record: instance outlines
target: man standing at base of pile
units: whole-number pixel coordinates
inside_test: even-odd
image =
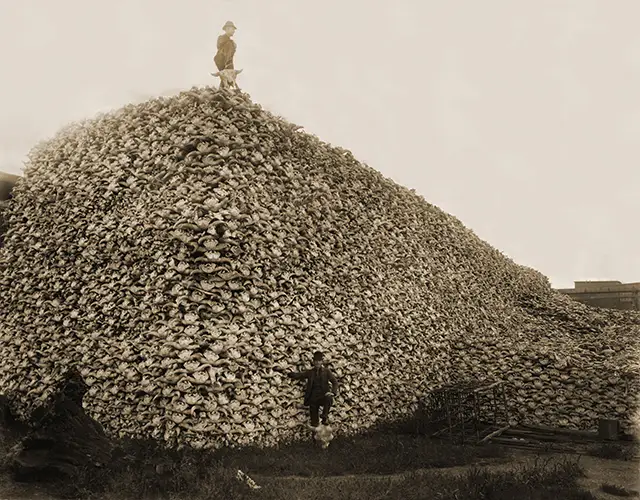
[[[232,21],[227,21],[223,27],[224,34],[218,37],[217,44],[217,52],[214,58],[214,61],[219,71],[222,71],[226,69],[234,69],[233,58],[235,54],[237,46],[235,42],[232,38],[237,28]],[[227,86],[225,81],[222,77],[220,87],[223,88]]]
[[[322,418],[323,425],[328,425],[328,418],[333,399],[338,393],[339,384],[332,372],[327,368],[323,366],[323,353],[317,350],[313,356],[313,362],[314,366],[312,369],[300,372],[294,372],[287,374],[290,378],[298,380],[307,379],[306,389],[305,387],[304,405],[309,406],[310,410],[311,426],[315,428],[319,426],[319,410],[321,405],[323,407]],[[331,383],[331,391],[329,391],[329,383]]]

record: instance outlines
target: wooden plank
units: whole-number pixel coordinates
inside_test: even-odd
[[[493,438],[498,436],[510,428],[510,425],[506,425],[495,431],[491,433],[482,439],[481,438],[480,443],[484,443],[492,439]]]
[[[598,435],[597,431],[591,431],[579,430],[564,428],[555,428],[547,426],[541,425],[534,426],[530,425],[522,424],[517,427],[519,428],[545,432],[559,433],[573,436],[594,437]]]
[[[565,436],[541,435],[514,435],[508,432],[507,437],[514,436],[512,437],[521,438],[532,441],[546,442],[551,443],[574,443],[577,441]]]
[[[500,444],[514,448],[531,450],[540,449],[542,448],[538,445],[536,445],[529,443],[515,442],[511,442],[507,440],[503,440],[500,438],[496,438],[494,441],[495,443]]]
[[[597,442],[599,439],[597,434],[588,434],[590,435],[568,433],[564,432],[537,432],[519,429],[510,429],[508,432],[509,435],[533,438],[542,440],[551,441],[549,440],[558,441],[587,442]]]

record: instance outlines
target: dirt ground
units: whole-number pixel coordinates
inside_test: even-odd
[[[603,500],[614,499],[619,497],[602,492],[599,488],[604,482],[635,491],[640,492],[640,462],[636,461],[622,461],[610,460],[586,456],[582,456],[581,460],[587,471],[587,477],[580,481],[582,487],[589,490]]]

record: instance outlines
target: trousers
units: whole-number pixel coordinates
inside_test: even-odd
[[[328,422],[328,418],[330,410],[332,405],[333,399],[331,396],[321,396],[323,397],[315,398],[311,399],[309,404],[311,423],[312,427],[317,427],[320,422],[320,417],[319,412],[321,405],[323,408],[322,417],[322,421],[325,426]]]
[[[214,57],[214,61],[218,70],[222,71],[225,69],[234,69],[234,66],[233,59],[229,60],[225,60],[227,59],[223,56],[224,55],[218,54]]]

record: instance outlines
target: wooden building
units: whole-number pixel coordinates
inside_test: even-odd
[[[613,309],[632,310],[640,310],[640,282],[632,283],[623,283],[619,281],[575,281],[573,289],[559,289],[558,291],[566,294],[578,301],[585,304],[597,307]]]

